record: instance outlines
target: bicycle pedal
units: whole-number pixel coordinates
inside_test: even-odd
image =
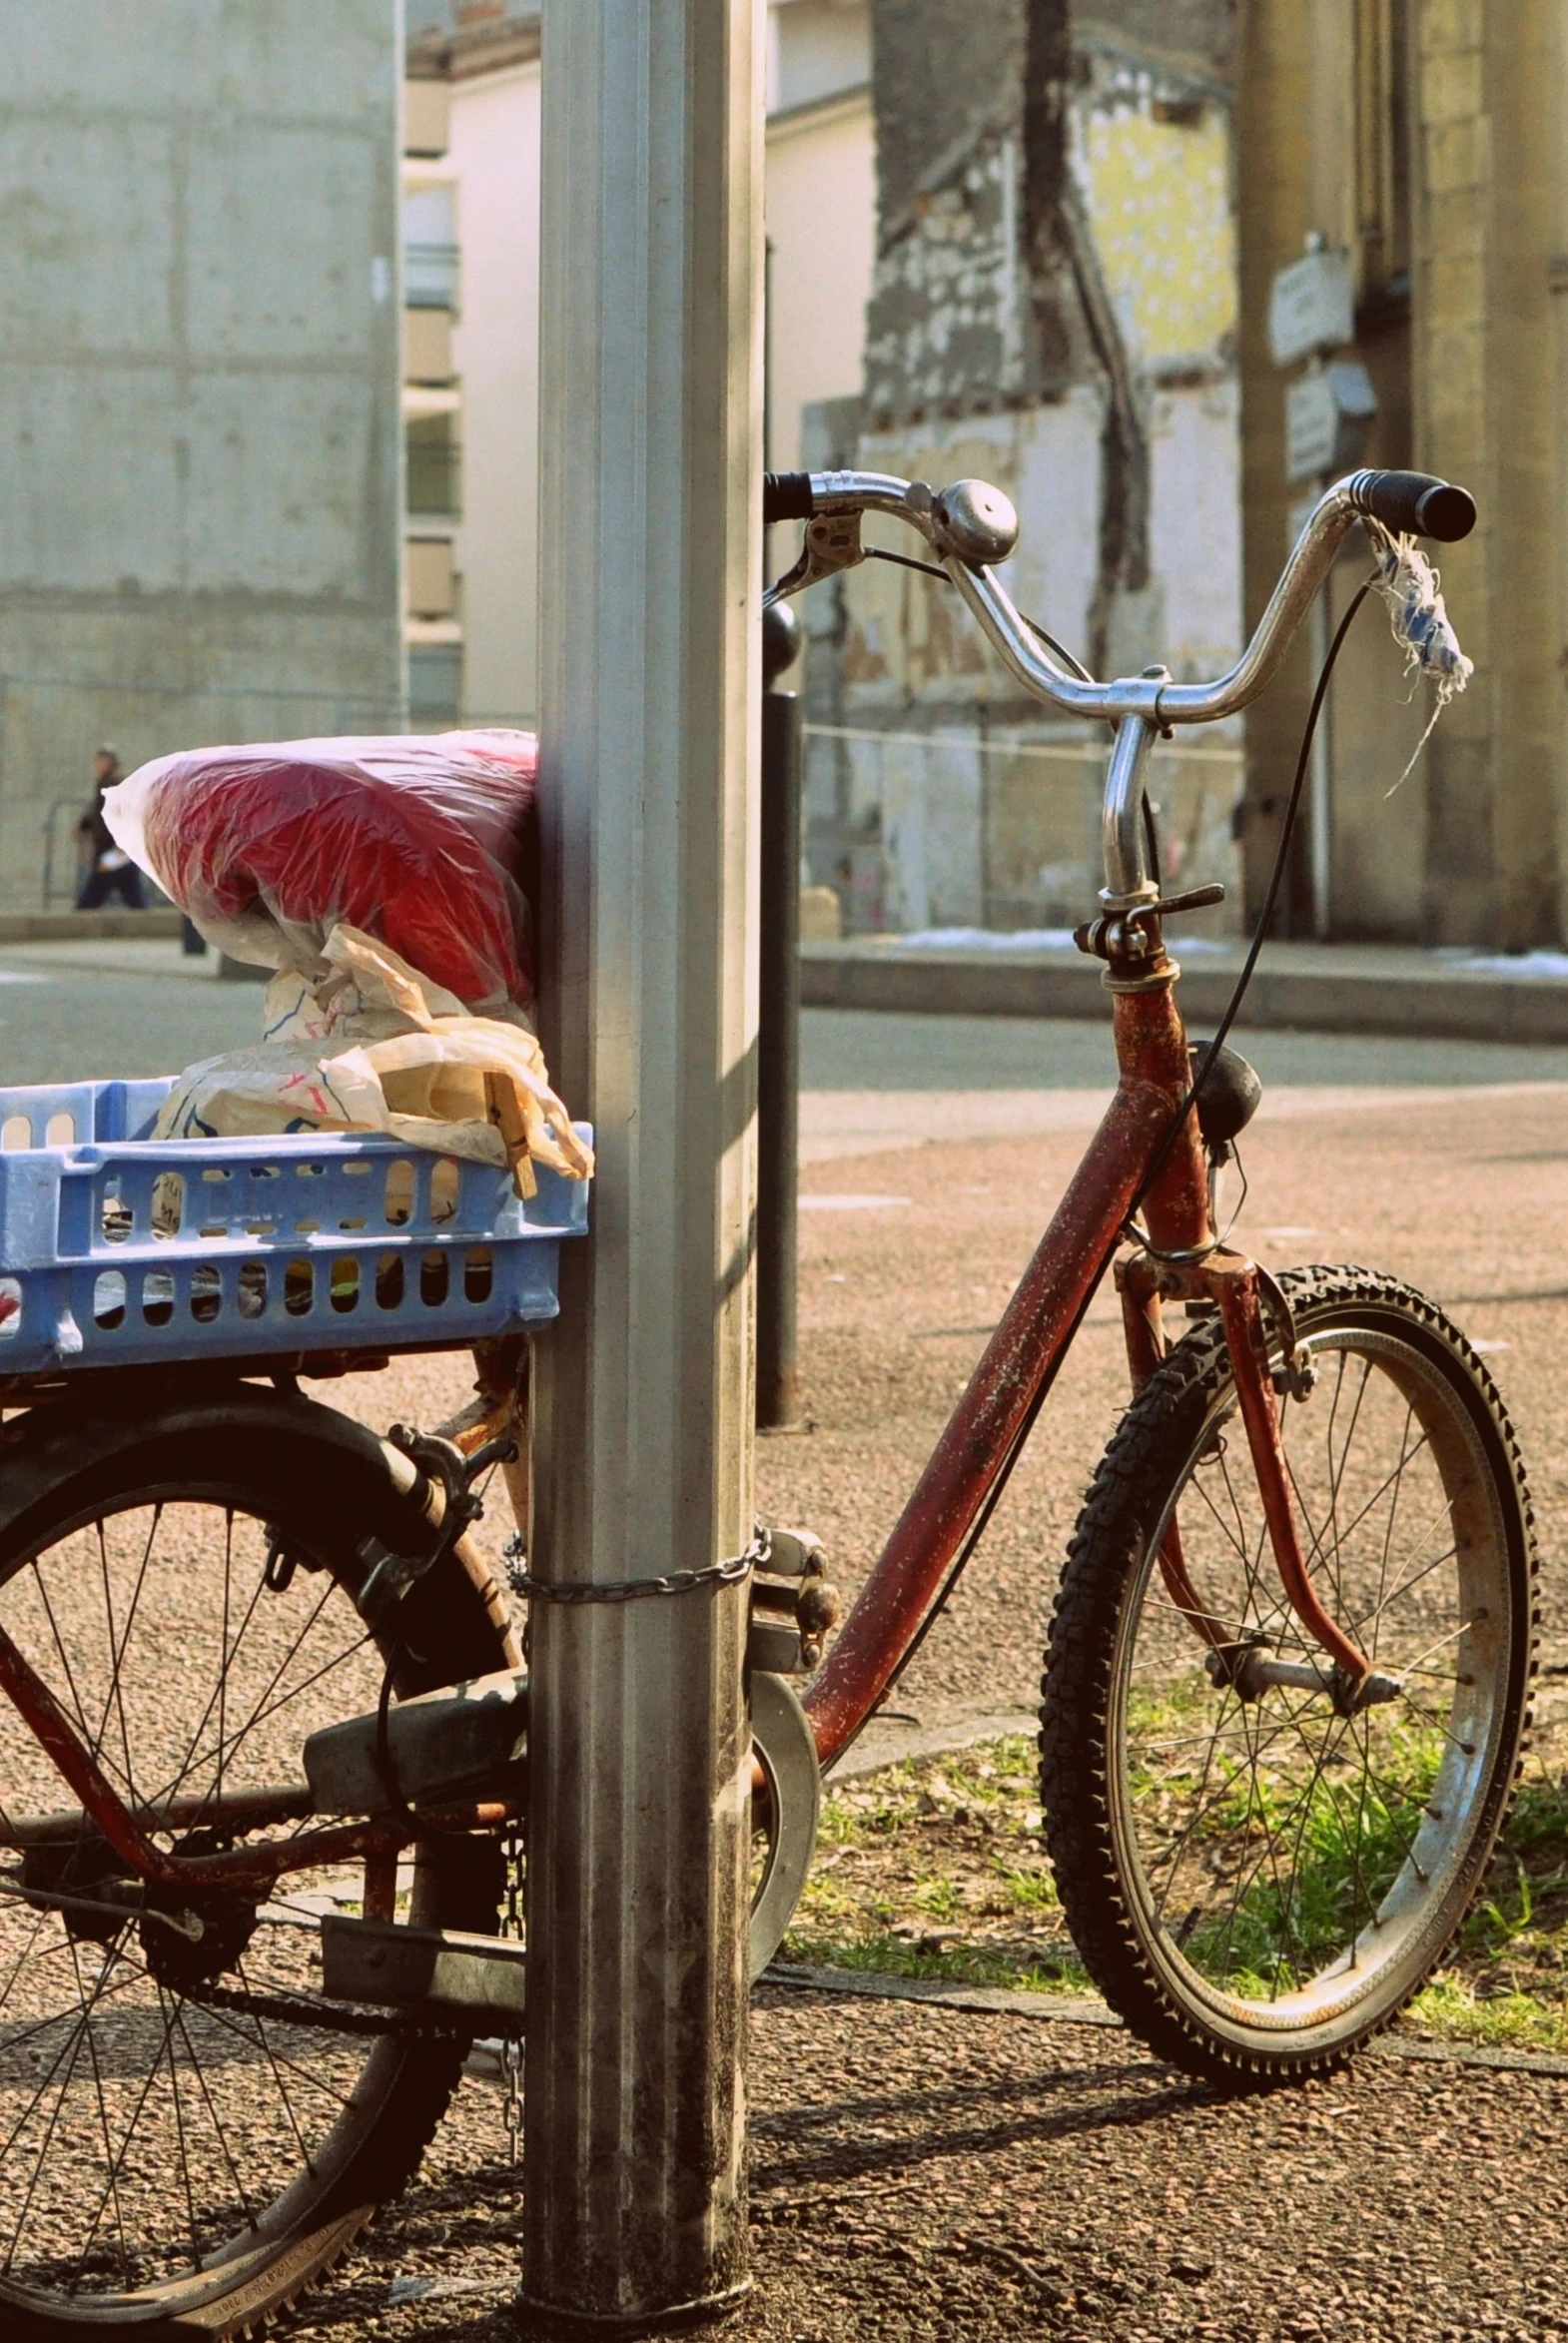
[[[429,1930],[330,1914],[322,1920],[323,1990],[328,1998],[473,2020],[475,2030],[493,2034],[517,2034],[524,2030],[526,2002],[526,1952],[519,1942],[452,1931]]]

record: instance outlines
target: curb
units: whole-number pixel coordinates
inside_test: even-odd
[[[839,1995],[906,2000],[973,2012],[1027,2017],[1036,2021],[1094,2025],[1124,2030],[1122,2020],[1101,2001],[999,1987],[963,1986],[941,1981],[775,1962],[758,1982],[787,1989],[831,1992]],[[1382,2034],[1355,2055],[1543,2074],[1556,2077],[1568,2077],[1568,2057],[1536,2051]]]
[[[156,908],[143,911],[43,911],[27,913],[0,913],[0,945],[86,941],[163,940],[178,939],[182,932],[181,914],[175,909]]]
[[[1359,967],[1270,967],[1268,948],[1249,986],[1242,1023],[1245,1027],[1478,1039],[1528,1045],[1568,1041],[1568,981],[1450,969],[1415,949],[1389,951],[1385,960],[1358,954]],[[1099,967],[1071,950],[1009,953],[955,949],[903,949],[880,941],[866,944],[804,944],[801,948],[801,1006],[921,1014],[1105,1020],[1111,1014]],[[1181,1000],[1189,1028],[1213,1023],[1227,1007],[1241,955],[1187,960],[1182,969]]]

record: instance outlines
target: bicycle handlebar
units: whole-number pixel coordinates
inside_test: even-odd
[[[812,475],[808,472],[765,473],[763,487],[763,518],[767,524],[795,519],[809,520],[816,510]]]
[[[1391,533],[1425,535],[1441,542],[1459,542],[1472,531],[1477,515],[1474,499],[1466,490],[1430,475],[1404,470],[1364,470],[1351,475],[1346,489],[1354,509],[1379,521]]]
[[[1467,490],[1415,472],[1362,470],[1331,485],[1316,502],[1246,650],[1227,674],[1208,684],[1175,683],[1164,668],[1107,683],[1089,681],[1062,668],[1019,613],[993,567],[1011,554],[1019,533],[1016,512],[1000,492],[979,481],[961,481],[937,494],[925,483],[862,472],[768,474],[764,484],[764,518],[769,521],[881,511],[902,519],[924,536],[1012,675],[1027,692],[1071,715],[1115,720],[1136,716],[1159,726],[1215,721],[1240,711],[1259,695],[1278,670],[1297,626],[1325,580],[1339,544],[1357,517],[1370,517],[1392,533],[1424,533],[1450,543],[1470,533],[1476,508]],[[791,591],[811,577],[794,573],[775,590]]]

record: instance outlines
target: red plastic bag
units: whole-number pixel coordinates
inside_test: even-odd
[[[384,942],[420,973],[479,1013],[531,1002],[534,986],[528,907],[520,886],[534,805],[538,747],[531,733],[490,731],[407,737],[330,739],[188,751],[144,765],[105,796],[104,815],[116,840],[219,949],[249,963],[322,975],[325,938],[342,921]]]

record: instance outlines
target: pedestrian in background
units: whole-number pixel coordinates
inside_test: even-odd
[[[112,745],[100,746],[95,759],[96,795],[76,828],[84,875],[76,906],[78,910],[98,910],[114,895],[118,895],[127,909],[138,911],[145,907],[140,873],[127,854],[116,843],[104,817],[103,800],[106,792],[122,778],[118,752]]]

